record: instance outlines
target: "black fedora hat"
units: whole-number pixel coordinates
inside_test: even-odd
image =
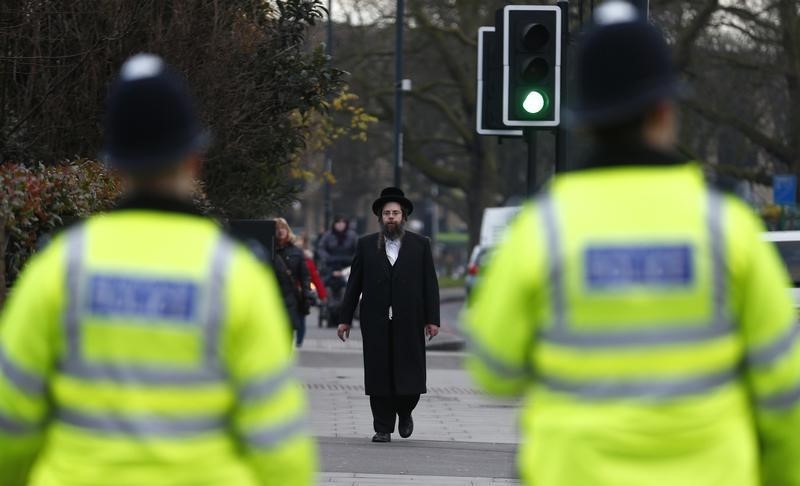
[[[386,187],[381,192],[380,197],[373,202],[372,210],[375,215],[380,216],[383,206],[389,202],[398,202],[405,210],[406,215],[410,215],[413,211],[413,205],[411,201],[405,197],[403,192],[401,189],[394,187]]]

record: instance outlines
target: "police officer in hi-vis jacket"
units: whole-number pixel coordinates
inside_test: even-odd
[[[207,139],[183,79],[157,56],[142,53],[127,60],[110,92],[105,128],[107,158],[130,190],[117,209],[91,218],[65,231],[30,261],[11,292],[0,322],[0,484],[5,486],[162,485],[311,485],[317,462],[316,446],[306,425],[306,397],[292,374],[292,351],[286,314],[272,274],[245,249],[228,238],[214,221],[202,216],[190,202]]]
[[[577,171],[560,174],[521,212],[489,264],[470,309],[467,333],[473,348],[467,366],[476,381],[492,394],[526,396],[521,422],[523,441],[517,461],[525,484],[549,486],[689,485],[714,486],[799,485],[800,481],[800,336],[787,288],[789,279],[774,249],[762,240],[763,225],[744,203],[707,185],[699,164],[675,153],[678,81],[664,37],[626,2],[610,1],[597,8],[593,25],[582,35],[577,54],[577,103],[573,121],[593,137],[595,148]]]

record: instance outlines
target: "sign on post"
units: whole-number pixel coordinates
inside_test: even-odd
[[[778,205],[796,205],[797,183],[797,175],[782,174],[784,175],[773,175],[773,195],[774,203]]]
[[[477,133],[483,135],[494,135],[516,137],[522,137],[522,130],[509,128],[502,123],[502,88],[501,84],[502,72],[501,60],[502,54],[500,40],[494,27],[480,27],[478,34],[478,53],[476,119]]]
[[[262,261],[266,263],[271,263],[274,255],[276,227],[274,220],[269,219],[267,220],[230,220],[229,225],[232,235],[238,239],[246,246]]]

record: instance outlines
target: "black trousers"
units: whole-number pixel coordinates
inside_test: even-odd
[[[370,405],[373,417],[373,424],[375,432],[380,432],[393,433],[395,428],[395,423],[398,416],[404,418],[411,416],[412,412],[418,403],[420,398],[420,394],[412,395],[396,395],[395,389],[393,365],[390,365],[389,375],[390,387],[394,395],[389,396],[382,396],[370,395]],[[387,326],[389,329],[389,362],[393,364],[393,358],[392,319],[387,319]]]
[[[395,429],[395,425],[397,417],[408,418],[420,400],[420,394],[412,395],[376,396],[370,394],[370,405],[373,417],[373,424],[375,432],[393,433]]]

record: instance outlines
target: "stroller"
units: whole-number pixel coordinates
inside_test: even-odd
[[[330,270],[326,268],[323,275],[323,279],[328,295],[326,302],[320,308],[318,323],[318,327],[337,327],[339,323],[338,315],[339,308],[342,302],[350,272],[350,267],[348,266],[337,270]]]

